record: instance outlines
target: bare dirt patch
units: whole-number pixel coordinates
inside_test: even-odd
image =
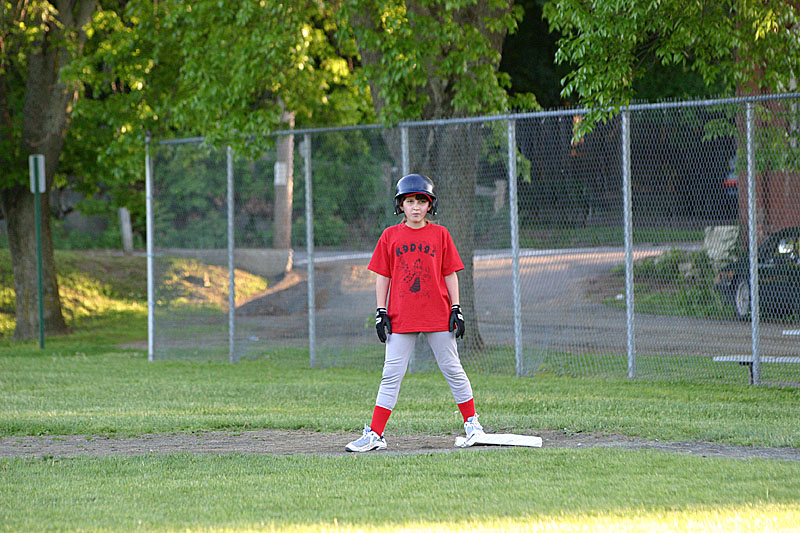
[[[328,455],[346,455],[344,448],[346,443],[358,437],[358,433],[324,433],[305,430],[259,430],[235,432],[203,432],[184,434],[150,434],[133,437],[81,436],[15,436],[0,439],[0,457],[17,457],[26,458],[91,456],[95,457],[187,453],[292,455],[297,454]],[[800,460],[800,449],[734,446],[702,442],[668,442],[615,435],[593,434],[567,434],[562,431],[529,432],[541,436],[544,448],[567,448],[576,449],[598,447],[634,450],[647,449],[698,456],[745,459],[760,458],[787,460]],[[387,435],[388,451],[379,453],[397,454],[470,453],[477,450],[504,449],[508,447],[487,446],[462,449],[454,447],[455,435]]]

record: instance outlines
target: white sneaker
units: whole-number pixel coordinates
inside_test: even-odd
[[[385,450],[387,446],[385,439],[372,430],[368,425],[365,425],[362,436],[358,439],[349,443],[345,446],[345,450],[349,452],[364,452],[376,450]]]
[[[481,425],[478,420],[478,415],[476,414],[473,416],[468,418],[464,424],[464,428],[467,436],[467,440],[471,440],[475,437],[484,433],[483,427]]]

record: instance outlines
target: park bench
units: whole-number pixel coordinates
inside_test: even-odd
[[[748,366],[749,370],[749,383],[753,384],[754,380],[753,373],[753,361],[751,355],[747,354],[748,355],[736,355],[714,356],[713,359],[714,362],[735,362],[743,366]],[[763,356],[759,358],[761,363],[800,363],[800,356],[796,357],[780,356]]]
[[[735,362],[742,366],[747,366],[749,370],[749,383],[753,384],[754,380],[753,371],[753,360],[752,355],[747,354],[745,355],[736,355],[714,356],[713,359],[714,362]],[[789,356],[763,356],[759,358],[761,363],[800,363],[800,356],[795,357]],[[783,330],[782,334],[786,336],[800,336],[800,330]]]

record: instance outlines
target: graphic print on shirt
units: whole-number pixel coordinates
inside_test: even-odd
[[[419,295],[427,297],[429,295],[431,275],[431,261],[425,256],[435,257],[435,249],[426,242],[419,243],[410,243],[397,246],[395,254],[399,259],[399,264],[402,275],[401,293],[397,295],[401,297],[412,295]]]

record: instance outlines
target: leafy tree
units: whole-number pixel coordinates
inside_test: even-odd
[[[575,95],[592,112],[581,123],[579,135],[589,129],[598,120],[605,120],[633,99],[636,85],[648,71],[653,57],[664,67],[678,67],[697,73],[708,87],[724,91],[744,93],[789,90],[800,72],[800,52],[798,28],[800,21],[800,3],[796,0],[725,0],[718,2],[685,2],[680,0],[605,2],[585,2],[581,0],[551,0],[543,8],[552,30],[562,34],[556,56],[557,62],[570,64],[573,68],[564,79],[563,96]]]
[[[149,78],[166,69],[170,89],[144,100],[156,120],[154,130],[173,128],[184,133],[203,134],[211,144],[233,144],[239,153],[259,154],[271,141],[264,135],[279,126],[281,105],[296,112],[297,125],[354,123],[372,115],[363,107],[371,95],[375,113],[387,125],[405,119],[446,118],[508,109],[508,76],[497,71],[505,33],[514,27],[522,12],[509,1],[409,2],[376,2],[371,0],[325,3],[319,1],[230,3],[133,0],[127,12],[129,34],[138,44],[132,46],[123,32],[107,50],[104,61],[111,62],[120,56],[137,61],[127,50],[148,50]],[[481,134],[476,127],[466,126],[450,133],[438,129],[440,153],[415,151],[414,168],[435,175],[461,175],[460,183],[439,182],[440,195],[462,215],[447,221],[465,257],[473,256],[471,198],[475,183]],[[472,280],[470,263],[463,290],[468,310],[472,309]],[[450,168],[446,154],[465,154],[458,168]],[[357,84],[352,82],[352,73],[362,73]]]
[[[96,51],[79,70],[95,72],[94,86],[103,87],[104,95],[82,107],[90,121],[115,124],[126,133],[113,141],[117,161],[125,152],[136,153],[136,165],[141,169],[140,151],[145,128],[158,137],[181,135],[202,135],[211,146],[233,145],[236,154],[256,158],[273,145],[272,131],[290,128],[289,117],[299,127],[313,123],[331,125],[375,121],[367,95],[351,83],[353,44],[334,42],[336,28],[326,3],[315,0],[291,2],[249,0],[242,2],[228,2],[167,0],[157,3],[144,0],[131,0],[118,16],[110,16],[98,38]],[[290,163],[292,157],[285,147],[281,151]],[[94,68],[99,62],[104,69]],[[112,89],[121,85],[125,90]]]
[[[25,1],[3,3],[0,100],[4,169],[24,169],[2,173],[2,197],[14,259],[18,306],[18,337],[34,336],[35,283],[29,269],[33,246],[20,229],[30,226],[30,193],[26,192],[25,156],[48,149],[48,188],[57,180],[75,183],[88,193],[103,190],[120,204],[142,194],[141,147],[147,130],[157,136],[203,134],[210,145],[232,145],[238,153],[255,157],[271,146],[269,133],[282,126],[282,111],[292,110],[297,124],[331,125],[371,121],[377,114],[387,125],[403,119],[446,118],[508,109],[508,76],[497,71],[503,40],[522,15],[510,0],[417,1],[413,2],[359,0],[346,2],[251,0],[236,2],[164,0]],[[415,150],[413,168],[438,176],[462,176],[458,183],[438,180],[443,201],[458,208],[461,218],[444,215],[466,258],[473,254],[471,192],[474,188],[481,133],[471,125],[447,131],[440,127],[433,132],[440,151]],[[52,258],[52,243],[48,223],[45,238],[49,331],[63,330]],[[463,286],[468,311],[472,304],[471,263]],[[456,169],[443,154],[464,154]],[[363,71],[362,84],[353,83],[353,74]],[[53,108],[43,114],[41,102]]]
[[[336,31],[324,2],[313,0],[294,2],[260,1],[228,2],[165,0],[25,1],[4,1],[0,32],[0,140],[3,160],[0,197],[8,226],[17,298],[17,338],[32,338],[37,331],[36,300],[35,247],[30,237],[33,213],[31,196],[27,189],[27,154],[41,152],[46,154],[48,191],[55,183],[70,183],[89,195],[103,190],[114,201],[96,204],[97,210],[132,204],[143,221],[142,191],[141,149],[146,130],[162,136],[176,132],[205,135],[209,144],[232,144],[239,153],[258,154],[272,143],[269,133],[280,127],[282,104],[293,110],[299,121],[358,121],[372,113],[365,96],[349,83],[350,66],[329,38]],[[55,277],[50,224],[47,218],[44,225],[46,324],[47,332],[65,331]],[[43,195],[42,213],[48,213],[48,195]]]
[[[35,239],[31,230],[34,226],[34,203],[28,186],[27,159],[30,154],[45,154],[47,191],[52,187],[63,147],[70,116],[76,97],[76,88],[60,78],[60,72],[75,57],[80,55],[86,39],[85,27],[97,7],[97,0],[49,1],[21,0],[15,2],[3,1],[0,19],[0,132],[0,201],[6,219],[9,244],[13,265],[17,323],[14,335],[18,339],[34,338],[38,331],[38,300]],[[44,319],[46,332],[61,333],[67,329],[62,313],[57,284],[50,226],[48,194],[42,194],[40,204],[42,214]]]
[[[522,8],[514,7],[512,0],[384,0],[355,0],[342,3],[339,14],[345,22],[339,26],[351,30],[360,51],[362,82],[368,84],[376,112],[383,123],[391,124],[410,119],[438,119],[490,113],[509,109],[509,76],[499,71],[502,46],[507,33],[514,30],[522,14]],[[472,255],[475,247],[473,226],[475,214],[474,194],[477,177],[482,134],[478,125],[465,124],[457,126],[440,126],[410,130],[410,171],[428,174],[434,179],[443,206],[440,218],[450,230],[467,267],[461,281],[461,302],[471,323],[466,340],[466,349],[481,347],[482,343],[475,316]],[[394,147],[401,146],[395,129],[386,143]],[[396,152],[395,161],[401,161]]]
[[[118,123],[122,120],[147,119],[146,126],[156,134],[166,135],[175,133],[204,135],[208,144],[220,146],[231,145],[241,154],[257,155],[274,142],[268,135],[283,125],[281,117],[285,110],[294,111],[298,125],[320,122],[331,124],[356,122],[371,114],[364,94],[358,93],[349,80],[351,72],[347,59],[329,38],[336,30],[325,3],[318,0],[306,0],[290,2],[255,0],[232,2],[168,0],[130,0],[124,12],[109,21],[95,53],[88,61],[101,61],[105,68],[94,71],[97,85],[108,87],[119,82],[128,90],[114,92],[106,88],[109,97],[95,102],[96,107],[105,109],[106,118]],[[138,138],[129,136],[133,142],[141,141],[141,130]]]
[[[664,67],[681,67],[697,73],[708,87],[717,87],[728,93],[755,94],[796,90],[800,67],[800,0],[724,0],[720,2],[684,2],[676,0],[586,3],[580,0],[553,0],[545,6],[544,13],[554,30],[561,32],[557,60],[571,64],[574,68],[565,78],[564,94],[574,94],[592,110],[575,132],[581,136],[599,120],[605,120],[632,100],[636,83],[647,70],[643,57],[656,57]],[[768,150],[773,161],[759,165],[759,229],[766,233],[800,222],[800,212],[795,205],[784,208],[781,199],[767,190],[795,190],[800,184],[800,174],[796,167],[779,160],[787,154],[792,154],[788,159],[797,160],[797,129],[790,116],[794,112],[785,104],[773,102],[761,106],[756,126],[765,136],[761,144],[770,144],[770,139],[780,138],[781,142]],[[742,173],[739,180],[739,219],[744,223],[747,216],[746,173]],[[740,143],[744,136],[744,123],[737,117]]]

